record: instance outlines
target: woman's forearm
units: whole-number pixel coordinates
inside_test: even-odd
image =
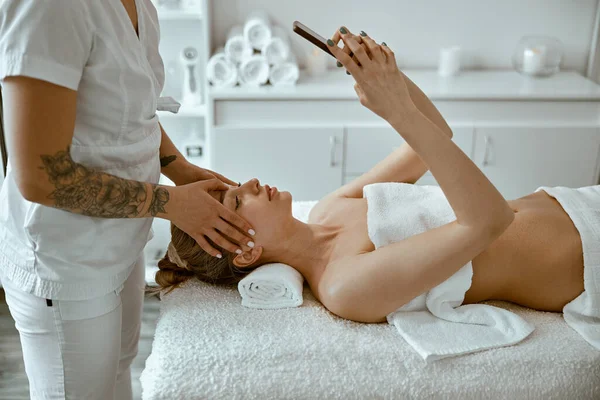
[[[503,231],[514,218],[512,211],[503,197],[477,166],[452,141],[445,132],[440,129],[419,111],[415,110],[407,113],[402,113],[389,122],[415,151],[429,168],[444,192],[457,217],[458,223],[471,227],[480,228],[493,234],[499,230]]]
[[[175,146],[161,125],[159,124],[161,131],[160,159],[161,169],[161,173],[178,185],[186,183],[189,180],[184,176],[188,162]]]
[[[443,117],[428,97],[423,93],[421,89],[404,74],[400,70],[400,72],[404,77],[409,94],[412,101],[418,110],[446,134],[451,137],[453,137],[452,131]]]

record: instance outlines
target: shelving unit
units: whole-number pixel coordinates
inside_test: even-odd
[[[175,20],[173,21],[192,20],[202,20],[204,16],[201,11],[174,10],[167,10],[161,9],[158,14],[159,20],[164,21],[168,21]]]

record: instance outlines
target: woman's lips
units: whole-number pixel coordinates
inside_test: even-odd
[[[270,185],[265,185],[265,189],[267,193],[269,201],[270,202],[277,192],[277,188],[273,187],[268,186]]]

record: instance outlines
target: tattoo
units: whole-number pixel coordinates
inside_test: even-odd
[[[120,178],[104,173],[93,170],[73,161],[67,148],[67,151],[61,151],[53,155],[41,155],[43,168],[47,173],[50,183],[56,188],[48,197],[54,201],[55,207],[94,217],[109,218],[128,218],[141,216],[148,201],[150,201],[149,215],[155,216],[159,212],[165,212],[165,206],[169,199],[169,192],[164,188],[154,186],[149,200],[147,187],[145,183]]]
[[[167,189],[159,187],[155,187],[153,191],[153,195],[148,212],[150,215],[155,216],[159,213],[166,213],[165,206],[169,200],[169,193]]]
[[[177,159],[177,156],[175,155],[170,155],[172,156],[167,156],[160,158],[160,162],[161,168],[167,167],[170,164]]]

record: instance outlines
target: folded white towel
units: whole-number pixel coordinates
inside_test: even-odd
[[[253,271],[238,283],[238,290],[242,298],[242,305],[251,308],[272,309],[298,307],[303,304],[303,295],[302,295],[304,279],[301,274],[292,267],[288,265],[280,263],[271,263],[262,266]],[[292,206],[292,213],[295,218],[303,222],[307,222],[310,211],[317,202],[315,201],[306,201],[302,202],[294,202]]]
[[[244,25],[243,32],[244,36],[254,49],[258,50],[262,50],[266,43],[271,39],[272,33],[270,21],[267,13],[262,10],[258,10],[249,14]]]
[[[274,26],[272,29],[272,36],[266,43],[261,50],[261,52],[266,58],[270,65],[282,63],[289,60],[291,53],[291,49],[288,35],[287,34],[284,29],[279,26]]]
[[[259,54],[255,54],[243,60],[239,67],[239,81],[242,86],[257,86],[265,84],[268,80],[269,76],[269,66],[264,56]]]
[[[224,52],[227,58],[237,65],[245,59],[249,57],[253,54],[253,49],[250,43],[244,36],[243,32],[243,28],[240,26],[235,26],[229,31],[224,49]]]
[[[290,60],[281,62],[275,64],[270,67],[269,76],[269,82],[274,86],[295,85],[299,78],[299,68],[297,63],[294,57],[291,57]]]
[[[210,58],[206,68],[206,73],[208,81],[215,87],[234,87],[238,82],[238,70],[236,65],[225,54],[222,48],[216,51],[214,55]]]
[[[238,283],[238,289],[242,298],[242,306],[261,309],[276,309],[302,306],[303,300],[302,296],[304,279],[302,275],[292,267],[288,265],[277,263],[262,265]]]
[[[399,333],[419,354],[425,361],[430,361],[518,343],[528,336],[535,328],[515,314],[503,309],[483,304],[462,305],[466,291],[470,288],[473,274],[472,266],[470,262],[441,284],[414,299],[386,317],[389,323],[395,325]],[[368,203],[367,219],[369,236],[376,248],[400,241],[406,238],[454,221],[456,217],[441,189],[435,186],[424,186],[396,183],[381,183],[366,186],[363,191]]]

